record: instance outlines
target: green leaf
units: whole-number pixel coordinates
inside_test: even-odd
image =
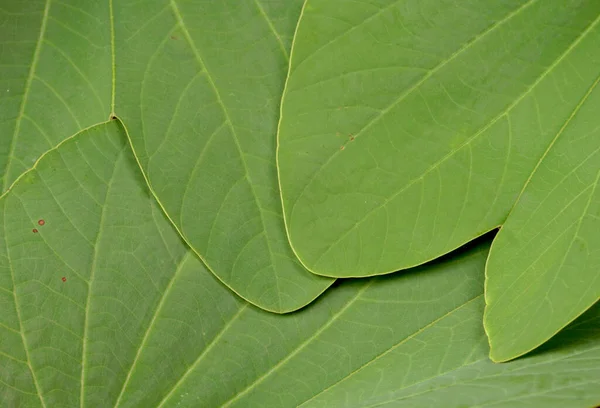
[[[131,1],[107,2],[54,1],[41,2],[12,1],[2,5],[0,31],[0,132],[7,135],[0,144],[1,193],[22,173],[32,166],[41,154],[70,135],[115,115],[123,119],[152,190],[182,235],[221,280],[243,297],[263,308],[277,312],[287,312],[300,308],[313,300],[334,281],[313,276],[302,267],[291,250],[285,233],[275,165],[276,127],[292,35],[302,4],[300,0],[275,2],[250,1],[211,2],[155,0],[141,5]]]
[[[486,303],[485,323],[491,346],[491,358],[497,361],[504,361],[526,353],[544,342],[600,299],[600,236],[600,141],[600,124],[597,119],[600,100],[600,75],[566,123],[527,186],[494,243],[487,266]]]
[[[600,74],[600,2],[593,0],[520,0],[460,1],[384,0],[361,2],[307,0],[295,37],[279,130],[278,165],[285,219],[291,244],[302,263],[315,274],[338,277],[366,276],[387,273],[417,265],[437,257],[502,224],[540,158]]]
[[[217,277],[243,297],[269,311],[288,312],[308,304],[334,281],[309,274],[293,255],[284,230],[275,163],[275,132],[292,35],[301,7],[300,1],[201,2],[197,1],[89,2],[48,0],[44,2],[5,1],[0,10],[0,130],[5,136],[0,144],[2,234],[0,248],[0,405],[13,406],[250,406],[431,405],[431,401],[452,406],[495,404],[504,399],[535,405],[594,404],[598,399],[598,306],[533,356],[503,367],[490,363],[481,321],[484,244],[404,275],[343,283],[306,310],[286,316],[269,315],[236,297],[209,274],[194,252],[207,261]],[[526,294],[517,300],[549,322],[533,335],[504,339],[503,318],[517,330],[531,327],[512,317],[509,297],[496,304],[494,292],[507,286],[493,277],[517,275],[502,264],[506,256],[492,258],[487,296],[491,304],[486,319],[494,359],[500,361],[533,348],[576,317],[598,297],[594,271],[595,188],[597,133],[590,124],[597,102],[599,20],[600,6],[592,0],[572,0],[562,7],[543,0],[451,4],[444,1],[394,3],[381,1],[368,4],[308,1],[296,43],[281,127],[280,161],[285,209],[295,193],[305,206],[300,221],[288,222],[292,238],[299,235],[310,250],[331,244],[340,226],[350,226],[352,232],[314,264],[330,262],[342,276],[379,273],[404,258],[395,268],[418,264],[448,251],[503,222],[521,188],[552,141],[556,141],[523,194],[493,252],[507,250],[532,235],[517,224],[525,219],[546,228],[532,206],[540,205],[546,216],[571,199],[547,228],[561,235],[548,258],[539,241],[527,249],[540,257],[534,267],[553,265],[552,304],[565,307],[556,313]],[[405,132],[404,156],[397,156],[386,137],[368,133],[382,125]],[[557,184],[569,192],[556,200],[547,186],[556,181],[556,170],[572,176]],[[304,186],[287,186],[287,182],[305,182],[313,170],[331,160],[334,166]],[[572,281],[577,304],[561,299],[560,285]],[[378,203],[378,187],[404,198],[402,207],[388,197]],[[311,137],[312,149],[300,139],[324,124],[329,133]],[[323,85],[331,81],[360,93],[335,92]],[[383,235],[377,212],[382,201],[387,218]],[[568,276],[569,269],[588,276],[587,285]],[[517,255],[514,261],[529,279],[528,263]],[[420,186],[418,203],[408,194],[415,183]],[[534,392],[521,386],[525,377],[538,385]],[[117,114],[122,120],[95,125]],[[398,227],[411,220],[409,234]],[[344,206],[332,205],[331,191]],[[580,145],[589,157],[570,149]],[[366,39],[392,37],[378,44]],[[391,65],[368,67],[373,60]],[[410,18],[396,28],[397,17]],[[407,53],[387,52],[405,46]]]
[[[309,274],[298,262],[290,247],[285,233],[275,165],[276,129],[292,31],[301,7],[299,0],[281,2],[247,1],[205,2],[156,0],[143,3],[143,7],[131,2],[116,2],[114,6],[117,68],[116,85],[116,112],[125,123],[141,166],[155,195],[184,238],[222,281],[239,295],[262,308],[276,312],[287,312],[306,306],[334,281]]]
[[[104,2],[12,0],[3,0],[0,9],[0,133],[2,137],[0,144],[0,193],[4,192],[21,173],[30,168],[42,153],[55,146],[66,137],[74,134],[84,128],[107,119],[110,112],[112,71],[111,66],[110,23],[109,2]]]
[[[0,290],[2,308],[0,327],[1,385],[4,406],[80,406],[104,406],[108,394],[114,401],[122,381],[162,295],[187,250],[151,199],[117,121],[95,127],[68,139],[59,147],[46,153],[32,170],[23,174],[17,182],[1,199]]]
[[[215,407],[366,406],[456,407],[503,403],[507,406],[589,407],[600,399],[600,308],[596,307],[539,352],[518,362],[498,365],[487,360],[487,343],[481,322],[483,307],[483,268],[489,244],[486,240],[411,273],[341,283],[306,309],[289,315],[271,314],[245,303],[220,284],[187,248],[146,189],[119,121],[111,121],[76,135],[49,152],[0,199],[1,220],[0,267],[0,396],[3,406],[90,407]]]

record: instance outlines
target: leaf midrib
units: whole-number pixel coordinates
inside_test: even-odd
[[[525,190],[531,181],[538,168],[561,136],[578,114],[585,103],[600,83],[600,76],[598,76],[595,81],[578,103],[568,118],[553,139],[531,173],[513,207],[505,219],[508,219],[517,206]],[[580,196],[589,188],[592,187],[588,201],[584,210],[578,221],[578,225],[561,262],[560,270],[564,263],[579,231],[582,221],[588,210],[596,188],[600,182],[600,170],[596,176],[595,181],[592,185],[585,188],[562,209],[553,219],[554,220]],[[507,295],[514,286],[537,261],[542,258],[551,247],[551,245],[544,251],[529,264],[517,278],[498,295],[494,303],[488,303],[484,316],[484,327],[489,330],[486,316],[495,309],[494,305],[498,305],[500,301]],[[533,215],[556,189],[571,175],[600,151],[599,147],[578,164],[575,168],[570,171],[558,182],[554,186],[538,206],[534,210],[529,220],[526,221],[522,228],[524,228],[530,220]],[[525,246],[541,233],[541,230],[525,243]],[[511,304],[528,291],[524,290],[511,302]],[[493,243],[488,258],[491,256],[494,247]],[[561,236],[569,230],[567,229],[558,236]],[[486,279],[486,293],[487,295],[487,287],[488,279]],[[490,346],[492,342],[493,336],[490,336]],[[531,350],[530,349],[520,354],[520,356]],[[555,281],[558,275],[558,271],[553,280]],[[486,278],[488,263],[486,264]],[[555,243],[559,237],[552,242]],[[560,328],[566,327],[566,324]]]
[[[170,0],[170,5],[176,19],[198,63],[206,74],[207,79],[223,112],[226,121],[229,125],[239,156],[244,168],[246,179],[252,193],[253,198],[260,215],[261,223],[263,229],[266,235],[265,241],[268,249],[272,273],[275,284],[275,290],[278,299],[277,304],[280,309],[282,306],[281,294],[279,288],[279,278],[275,270],[275,262],[268,231],[264,219],[264,215],[255,189],[252,180],[248,166],[246,162],[244,152],[240,144],[238,135],[232,121],[228,110],[223,100],[210,72],[192,38],[188,30],[185,22],[175,0]]]
[[[584,219],[587,214],[594,197],[595,192],[600,182],[600,170],[599,170],[592,185],[590,194],[585,207],[581,215],[577,221],[576,227],[567,249],[564,254],[551,282],[546,286],[550,288],[554,285],[565,263],[578,236]],[[568,321],[563,324],[551,333],[545,336],[540,344],[542,344],[547,341],[591,307],[595,301],[583,308],[577,308],[581,311],[576,314]],[[511,345],[517,343],[523,336],[526,332],[521,330],[512,338]],[[510,302],[510,306],[521,297],[529,292],[528,288],[519,292],[515,298]],[[589,290],[593,289],[592,281],[584,293],[581,294],[577,304],[580,304]],[[535,345],[510,358],[515,358],[525,354],[535,349],[538,345]],[[530,324],[536,316],[542,306],[543,302],[539,302],[536,312],[530,314]],[[533,265],[532,263],[514,282],[518,281]],[[492,346],[494,336],[490,336],[490,346]],[[508,321],[500,329],[500,330],[508,324]],[[496,300],[495,305],[498,305],[498,300]],[[503,294],[508,293],[507,289]],[[540,255],[536,260],[541,258]],[[492,310],[491,306],[488,310]],[[550,272],[549,269],[546,273]],[[569,227],[566,231],[570,229]]]
[[[353,305],[360,299],[362,295],[372,284],[375,280],[370,280],[365,282],[362,288],[358,290],[356,294],[342,307],[315,332],[301,343],[291,352],[262,375],[253,382],[237,393],[228,400],[221,404],[221,408],[226,408],[255,388],[276,371],[303,350],[307,346],[315,340],[336,321]]]
[[[90,269],[90,275],[87,287],[87,292],[83,323],[82,350],[80,388],[80,407],[83,408],[85,400],[85,372],[87,360],[87,351],[89,323],[89,312],[92,295],[92,288],[97,267],[100,240],[104,231],[106,211],[107,206],[106,202],[110,199],[111,191],[115,178],[115,173],[120,161],[124,159],[124,152],[129,148],[125,146],[118,155],[113,165],[113,169],[107,185],[106,193],[104,199],[104,204],[101,211],[99,222],[99,229],[94,241],[92,262]]]
[[[287,63],[289,62],[289,55],[280,35],[275,28],[259,0],[254,0],[254,3],[259,11],[259,12],[266,22],[269,28],[272,32],[278,43]]]
[[[17,320],[19,324],[19,329],[18,331],[22,341],[26,359],[26,364],[31,374],[32,378],[38,397],[43,408],[46,408],[46,404],[35,372],[32,366],[28,343],[23,329],[21,313],[17,296],[16,289],[14,268],[12,264],[12,260],[8,243],[5,241],[7,259],[11,277],[13,299],[17,316]],[[4,236],[7,237],[6,226],[6,204],[3,207],[3,217],[2,221]]]
[[[245,302],[223,327],[213,338],[209,344],[203,349],[195,360],[181,376],[157,406],[157,408],[161,408],[171,397],[179,387],[183,384],[190,374],[192,374],[197,366],[212,349],[217,345],[219,341],[234,323],[238,319],[249,309],[249,303]]]
[[[119,406],[124,395],[132,375],[137,365],[138,361],[154,327],[158,316],[162,310],[168,296],[180,272],[190,257],[194,256],[190,250],[184,255],[175,269],[175,271],[169,282],[163,292],[142,339],[136,351],[134,359],[128,371],[118,396],[115,403],[114,408]],[[159,233],[167,251],[169,251],[169,248],[160,230]]]
[[[20,132],[21,121],[22,121],[29,96],[29,94],[39,59],[39,56],[46,30],[51,4],[51,0],[46,0],[43,13],[39,36],[36,45],[34,52],[31,66],[25,84],[25,88],[13,134],[9,146],[7,161],[2,178],[2,191],[6,188],[8,178],[8,171],[13,158],[17,139]]]
[[[479,377],[478,380],[487,380],[487,379],[500,377],[520,371],[530,369],[533,367],[541,366],[572,358],[572,357],[591,352],[600,349],[600,347],[596,347],[574,353],[561,356],[561,357],[550,360],[543,361],[537,364],[523,365],[517,368],[496,374]],[[385,405],[394,402],[405,400],[429,393],[454,387],[458,385],[468,384],[471,380],[462,381],[437,388],[426,390],[401,397],[376,403],[376,404],[363,407],[364,408],[373,408]],[[467,364],[445,373],[445,375],[482,362],[483,361],[487,360],[487,358],[483,358],[470,364]],[[437,377],[432,377],[417,383],[410,386],[417,385],[431,380]],[[561,387],[546,391],[548,392],[563,388]],[[530,396],[535,394],[528,394],[525,396]],[[501,402],[508,401],[506,400],[502,400]],[[580,386],[580,383],[575,384]]]
[[[347,374],[337,381],[313,396],[298,406],[301,407],[343,382],[350,378],[377,361],[412,339],[428,330],[444,319],[450,316],[465,307],[483,297],[483,293],[480,294],[464,302],[463,303],[447,312],[443,315],[436,318],[429,323],[404,338],[389,348],[362,365],[358,368]],[[437,377],[433,377],[408,385],[413,386],[419,383],[424,382]],[[448,371],[450,372],[456,370],[456,369]]]
[[[481,129],[455,149],[451,151],[427,169],[418,177],[412,180],[389,197],[380,204],[367,212],[351,226],[351,228],[341,235],[320,255],[314,263],[315,265],[336,245],[352,231],[366,220],[371,214],[385,206],[391,201],[436,169],[442,164],[453,156],[464,147],[469,145],[502,118],[506,115],[528,95],[555,67],[563,61],[580,42],[584,40],[587,36],[597,25],[600,21],[600,14],[571,44],[538,78],[533,84],[502,112],[493,119]],[[327,165],[339,152],[339,150],[317,170],[317,173]],[[311,181],[315,179],[317,175],[315,174],[307,184],[299,197],[303,195]],[[402,267],[407,268],[417,266],[431,259],[429,259],[418,264]],[[292,207],[292,213],[298,201],[298,199]],[[367,128],[365,127],[357,135],[363,132]]]
[[[436,73],[449,63],[466,51],[473,45],[490,33],[510,20],[538,0],[529,0],[529,1],[510,13],[502,19],[495,22],[469,40],[460,48],[429,71],[417,82],[401,94],[375,117],[365,124],[362,129],[354,135],[355,140],[367,130],[387,114],[387,113],[415,91]],[[436,168],[464,146],[468,144],[481,133],[491,126],[506,113],[505,111],[457,148],[435,163],[429,168],[419,177],[411,181],[395,194],[391,197],[387,199],[380,205],[366,213],[363,218],[358,221],[345,233],[328,248],[325,253],[321,254],[314,263],[316,265],[325,254],[371,214],[384,206],[397,195],[400,194]],[[324,168],[336,158],[342,151],[337,149],[323,164],[319,166],[307,181],[295,200],[291,207],[289,218],[291,222],[297,204],[304,195],[308,188]],[[309,271],[314,271],[305,264],[297,252],[298,258]],[[288,83],[293,67],[290,65],[290,71],[288,75]],[[284,199],[284,190],[281,191],[282,202]],[[284,93],[282,102],[285,102],[286,93]],[[290,243],[293,248],[293,240],[289,239]],[[287,217],[284,217],[286,224],[288,224]],[[318,48],[311,56],[319,51]],[[507,110],[512,109],[512,104]],[[365,20],[360,24],[364,24]],[[297,65],[301,65],[302,61]]]

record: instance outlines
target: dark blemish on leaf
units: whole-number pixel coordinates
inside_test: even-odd
[[[38,224],[41,226],[45,225],[45,220],[41,219],[39,221],[38,219]]]
[[[118,118],[114,115],[111,115],[110,118],[111,120],[115,120]]]
[[[349,136],[350,141],[354,141],[355,139],[355,138],[351,133]]]
[[[346,147],[342,145],[341,147],[340,145],[340,150],[344,150],[345,148]]]
[[[177,37],[172,35],[169,37],[173,40],[177,40],[179,38]]]
[[[66,280],[66,277],[62,277],[61,281],[62,279],[62,282],[66,282],[67,278]]]
[[[38,233],[38,229],[35,228],[33,229],[32,230],[33,233]]]

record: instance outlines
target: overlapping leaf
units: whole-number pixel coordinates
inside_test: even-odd
[[[3,191],[22,176],[0,200],[2,228],[0,251],[0,406],[376,406],[487,405],[504,399],[508,405],[587,406],[598,401],[599,343],[597,306],[537,354],[505,367],[491,364],[481,323],[484,243],[410,274],[342,283],[312,306],[289,316],[272,315],[254,308],[228,291],[208,273],[194,252],[204,258],[221,281],[248,300],[271,311],[288,312],[308,304],[334,281],[309,274],[296,259],[285,236],[274,157],[276,126],[291,40],[302,2],[155,0],[148,2],[89,2],[47,0],[43,2],[5,1],[0,8],[0,151]],[[355,3],[307,0],[294,51],[281,123],[279,163],[289,235],[303,262],[320,274],[340,276],[370,275],[418,264],[444,253],[500,224],[548,145],[553,144],[500,235],[490,262],[486,324],[495,360],[511,358],[539,345],[598,299],[596,240],[598,165],[597,127],[600,5],[592,0],[574,0],[562,5],[549,0],[472,2],[420,1]],[[93,125],[115,114],[123,120]],[[513,285],[536,289],[514,292]],[[548,275],[551,285],[536,285]],[[131,152],[124,125],[136,152]]]
[[[2,192],[22,172],[31,167],[40,154],[82,129],[116,115],[123,118],[154,193],[181,233],[221,280],[246,299],[266,309],[278,312],[288,312],[306,305],[326,289],[334,280],[312,276],[303,268],[292,253],[284,230],[275,163],[275,140],[280,98],[284,82],[291,39],[302,1],[268,2],[252,1],[231,3],[163,0],[148,2],[89,2],[48,0],[44,2],[9,2],[0,9],[2,46],[0,79],[7,88],[0,93],[0,131],[6,136],[0,144],[0,165],[3,171]]]
[[[40,154],[55,146],[62,140],[86,127],[108,119],[111,107],[111,80],[112,82],[109,2],[83,2],[74,0],[58,1],[49,0],[39,1],[3,0],[0,9],[0,133],[2,137],[0,144],[0,192],[4,192],[21,173],[31,167]]]
[[[343,277],[382,274],[424,263],[502,224],[538,160],[600,73],[600,3],[594,0],[574,0],[561,3],[549,0],[473,1],[457,3],[453,1],[387,0],[366,3],[308,0],[297,32],[283,104],[279,135],[278,161],[285,216],[292,246],[303,263],[316,274]]]
[[[279,102],[284,84],[290,40],[301,5],[300,1],[276,2],[245,1],[207,2],[156,0],[144,3],[143,9],[133,2],[115,3],[117,50],[117,112],[125,123],[141,165],[157,198],[181,233],[219,278],[241,296],[263,308],[277,312],[287,312],[305,306],[329,286],[333,280],[310,275],[298,262],[290,248],[285,234],[275,165],[276,127],[279,114]]]
[[[485,321],[492,348],[492,358],[502,361],[525,353],[542,343],[600,299],[600,166],[600,122],[598,118],[600,99],[600,75],[577,107],[529,182],[494,244],[487,267],[486,300],[487,306]]]
[[[486,240],[449,258],[407,274],[344,282],[303,311],[283,316],[262,311],[237,298],[208,272],[181,240],[146,189],[121,127],[114,121],[81,133],[45,155],[33,170],[25,174],[0,201],[3,230],[0,252],[0,297],[4,310],[0,326],[0,397],[4,406],[174,407],[178,406],[275,407],[300,406],[443,406],[485,405],[503,400],[507,406],[588,406],[599,399],[600,337],[597,307],[561,335],[559,350],[552,343],[536,355],[508,365],[495,365],[487,359],[487,343],[481,323],[483,304],[483,268],[488,246]]]
[[[600,263],[594,251],[600,236],[595,228],[595,188],[600,167],[597,111],[600,101],[593,93],[600,75],[600,2],[589,0],[561,2],[530,0],[471,2],[386,0],[342,6],[341,2],[308,0],[297,31],[283,104],[279,135],[278,159],[284,211],[291,244],[303,264],[318,275],[343,277],[382,274],[416,265],[441,255],[503,223],[550,144],[557,143],[519,202],[489,266],[488,298],[490,305],[487,321],[496,359],[511,359],[541,344],[596,301],[600,293],[597,271]],[[562,133],[569,124],[569,136]]]

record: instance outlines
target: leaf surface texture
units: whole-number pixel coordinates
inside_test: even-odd
[[[265,309],[277,312],[288,312],[306,305],[326,289],[333,280],[314,276],[307,272],[294,256],[285,233],[275,165],[276,133],[280,99],[287,69],[287,55],[293,28],[300,11],[301,1],[272,3],[255,1],[202,2],[194,1],[146,1],[143,13],[136,4],[129,2],[115,4],[117,38],[124,39],[118,43],[117,56],[122,68],[117,70],[117,111],[125,122],[139,161],[157,198],[184,238],[223,282],[244,298]]]
[[[599,76],[556,137],[554,142],[527,186],[494,243],[487,266],[486,299],[487,305],[485,323],[492,347],[492,358],[501,361],[526,353],[544,342],[595,303],[600,297],[600,257],[598,249],[600,245],[600,126],[597,119],[600,97]]]
[[[78,134],[48,153],[0,199],[1,221],[4,231],[0,249],[0,300],[4,306],[0,324],[0,394],[6,406],[174,407],[179,406],[271,407],[306,406],[429,406],[439,400],[450,407],[498,402],[500,397],[512,406],[588,406],[599,398],[599,309],[595,307],[536,354],[510,365],[495,365],[487,359],[488,346],[481,322],[483,310],[483,270],[490,240],[482,240],[454,255],[409,273],[340,283],[312,305],[294,314],[278,315],[262,311],[241,300],[214,278],[182,241],[144,186],[123,129],[116,120]],[[530,384],[537,384],[532,394]]]
[[[376,275],[412,267],[442,255],[502,224],[542,155],[600,74],[600,3],[594,0],[576,0],[558,3],[550,0],[476,1],[465,2],[408,0],[403,2],[383,0],[366,3],[308,0],[298,27],[284,96],[279,134],[278,162],[285,218],[292,247],[305,266],[318,275],[345,277]]]
[[[283,102],[278,137],[278,162],[284,215],[291,244],[300,261],[315,274],[334,277],[360,277],[390,273],[432,260],[491,230],[503,226],[488,266],[486,325],[494,359],[504,361],[521,355],[543,343],[600,298],[597,216],[597,188],[600,163],[597,113],[600,107],[597,88],[600,75],[600,2],[585,0],[562,1],[532,0],[475,2],[427,1],[379,1],[342,6],[343,2],[307,0],[298,26]]]
[[[78,2],[48,0],[44,2],[7,2],[0,12],[6,24],[0,25],[3,41],[0,77],[7,89],[0,92],[0,131],[7,135],[0,144],[0,168],[4,168],[0,191],[6,190],[19,174],[31,167],[43,152],[83,129],[116,115],[123,121],[152,192],[186,241],[224,283],[245,299],[267,310],[282,313],[301,308],[313,300],[332,283],[334,279],[317,277],[307,272],[294,256],[285,233],[275,165],[276,129],[292,37],[302,4],[299,0],[274,2],[248,1],[215,2],[154,0],[143,4],[133,1]]]

